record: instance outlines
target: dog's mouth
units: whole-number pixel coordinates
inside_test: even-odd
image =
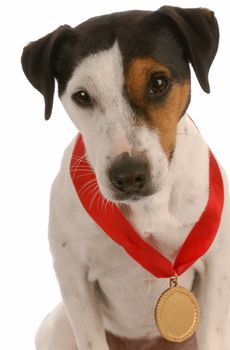
[[[152,189],[148,189],[140,191],[134,192],[128,193],[130,192],[114,191],[113,189],[113,198],[111,201],[117,202],[121,203],[134,202],[138,201],[154,194],[156,191],[153,187]]]

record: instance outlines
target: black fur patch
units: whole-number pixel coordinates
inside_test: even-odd
[[[165,6],[156,11],[131,11],[111,14],[92,18],[76,27],[63,26],[43,38],[31,43],[24,49],[22,57],[22,66],[27,77],[34,87],[43,94],[45,101],[45,117],[49,120],[52,110],[54,87],[54,77],[58,82],[59,95],[62,95],[75,68],[85,57],[103,50],[108,50],[117,39],[122,55],[125,70],[131,59],[135,57],[152,57],[169,68],[176,80],[181,81],[189,78],[189,62],[191,62],[201,86],[205,91],[209,92],[208,72],[217,51],[219,36],[218,25],[213,12],[205,9],[183,9],[176,7]]]
[[[59,96],[63,93],[70,78],[74,70],[81,60],[93,53],[96,53],[103,50],[108,50],[117,40],[122,54],[124,67],[126,69],[130,61],[135,57],[152,57],[169,68],[176,80],[183,80],[189,78],[189,68],[188,61],[185,57],[182,46],[176,36],[171,30],[167,20],[162,14],[143,11],[129,11],[131,12],[118,13],[94,18],[85,22],[73,29],[71,40],[67,40],[62,46],[57,56],[55,73],[59,86]]]

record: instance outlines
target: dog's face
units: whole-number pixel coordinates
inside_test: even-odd
[[[24,71],[31,82],[45,97],[47,120],[51,114],[54,88],[54,78],[57,79],[60,98],[68,114],[82,134],[86,148],[87,157],[95,173],[102,194],[112,201],[127,202],[145,197],[156,193],[164,186],[176,144],[176,132],[178,122],[187,109],[190,99],[190,79],[189,62],[191,62],[202,88],[209,93],[208,74],[209,68],[214,58],[218,44],[218,27],[213,13],[207,10],[199,9],[188,10],[170,7],[164,7],[155,12],[132,11],[93,18],[73,29],[67,26],[61,27],[52,33],[25,48],[22,59]]]
[[[143,57],[137,52],[137,56],[131,57],[124,66],[124,54],[121,50],[118,39],[107,50],[102,50],[95,54],[91,54],[83,59],[74,70],[61,97],[61,101],[74,123],[82,133],[86,147],[88,158],[95,172],[101,192],[110,200],[127,201],[150,195],[161,189],[165,182],[170,161],[174,150],[176,137],[176,129],[178,121],[183,114],[188,104],[190,94],[189,73],[188,66],[183,59],[183,53],[179,46],[175,45],[171,36],[169,43],[168,53],[172,62],[170,66],[162,63],[151,56]],[[160,43],[157,49],[161,55],[161,47]],[[148,38],[145,45],[149,46]],[[135,43],[135,36],[131,40]],[[140,38],[135,45],[138,45]]]

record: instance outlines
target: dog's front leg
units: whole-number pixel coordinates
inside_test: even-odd
[[[205,266],[205,270],[200,278],[199,293],[198,297],[200,302],[201,310],[201,322],[197,332],[198,350],[230,350],[230,321],[229,317],[230,307],[230,274],[229,270],[230,266],[230,257],[229,250],[230,252],[229,231],[230,229],[229,220],[223,220],[225,221],[222,225],[220,232],[217,234],[222,236],[223,240],[221,239],[214,253],[211,253],[206,262]]]
[[[58,257],[54,257],[54,266],[60,287],[63,301],[70,323],[72,327],[79,350],[109,350],[105,336],[105,332],[102,320],[99,301],[96,296],[95,284],[87,280],[87,268],[83,266],[70,255],[63,254],[63,255],[58,254]]]
[[[88,276],[88,259],[86,255],[87,247],[87,239],[78,232],[84,229],[79,227],[79,222],[84,221],[84,212],[82,212],[76,199],[76,195],[73,191],[72,186],[71,179],[65,176],[66,171],[62,171],[57,177],[53,183],[50,200],[49,235],[50,248],[52,253],[55,272],[58,280],[66,313],[71,325],[76,341],[77,350],[109,350],[106,338],[100,307],[100,303],[97,297],[97,291],[95,287],[95,283],[89,281]]]

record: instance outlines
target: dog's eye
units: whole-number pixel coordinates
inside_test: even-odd
[[[72,95],[72,98],[76,104],[77,103],[79,106],[83,107],[87,107],[92,105],[92,101],[89,95],[86,91],[82,90],[80,90],[78,91]]]
[[[153,76],[150,81],[149,87],[150,89],[150,94],[155,97],[163,95],[167,90],[170,84],[170,80],[165,76]]]

